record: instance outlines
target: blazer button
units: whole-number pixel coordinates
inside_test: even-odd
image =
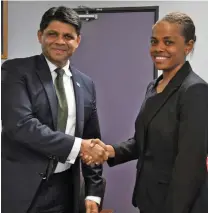
[[[46,179],[46,177],[44,173],[39,173],[39,175],[43,178],[41,179]]]

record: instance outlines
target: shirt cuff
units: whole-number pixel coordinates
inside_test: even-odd
[[[71,151],[66,161],[66,163],[74,164],[75,161],[80,151],[82,139],[80,138],[75,137],[75,141]]]
[[[96,202],[99,206],[101,202],[101,198],[96,196],[88,196],[84,199],[86,200],[90,200]]]

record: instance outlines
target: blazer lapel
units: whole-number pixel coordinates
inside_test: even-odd
[[[171,80],[166,87],[163,92],[147,99],[145,106],[146,104],[146,106],[144,110],[145,116],[145,126],[147,127],[148,125],[154,117],[168,100],[179,88],[183,82],[186,77],[187,77],[191,70],[191,67],[188,61],[186,61],[184,65],[181,68]],[[149,92],[151,90],[154,85],[151,85]]]
[[[82,87],[81,83],[80,76],[76,69],[71,66],[70,65],[70,70],[72,74],[72,78],[74,89],[76,104],[76,123],[75,136],[80,137],[81,137],[83,133],[84,121],[84,99]]]
[[[57,116],[58,110],[57,106],[58,102],[54,86],[52,78],[51,73],[48,66],[44,56],[41,54],[39,58],[38,56],[37,69],[37,73],[42,83],[45,90],[46,94],[48,98],[49,103],[52,115],[53,124],[54,126],[54,130],[56,130],[57,126]]]
[[[149,124],[152,120],[157,114],[163,106],[168,100],[179,88],[183,82],[184,80],[192,70],[190,65],[189,62],[185,62],[185,63],[182,67],[177,73],[171,80],[162,93],[156,95],[151,97],[152,90],[155,85],[156,81],[156,79],[153,83],[148,89],[146,96],[142,114],[143,119],[144,131],[143,140],[141,140],[140,148],[143,153],[145,145],[147,131],[148,127]],[[162,76],[158,78],[161,79]]]

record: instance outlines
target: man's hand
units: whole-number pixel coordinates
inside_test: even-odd
[[[98,213],[98,206],[96,202],[94,201],[89,200],[85,200],[86,212],[87,213]]]
[[[80,153],[80,155],[82,159],[85,163],[89,165],[94,164],[99,164],[97,165],[104,163],[108,158],[108,153],[106,151],[104,145],[103,147],[97,144],[96,143],[93,147],[91,144],[91,142],[95,139],[90,139],[92,140],[82,140],[81,148]],[[96,139],[94,140],[98,140],[100,139]]]

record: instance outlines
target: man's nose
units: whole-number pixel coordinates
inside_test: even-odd
[[[56,40],[56,43],[61,44],[65,44],[66,43],[64,37],[60,35],[59,35]]]

